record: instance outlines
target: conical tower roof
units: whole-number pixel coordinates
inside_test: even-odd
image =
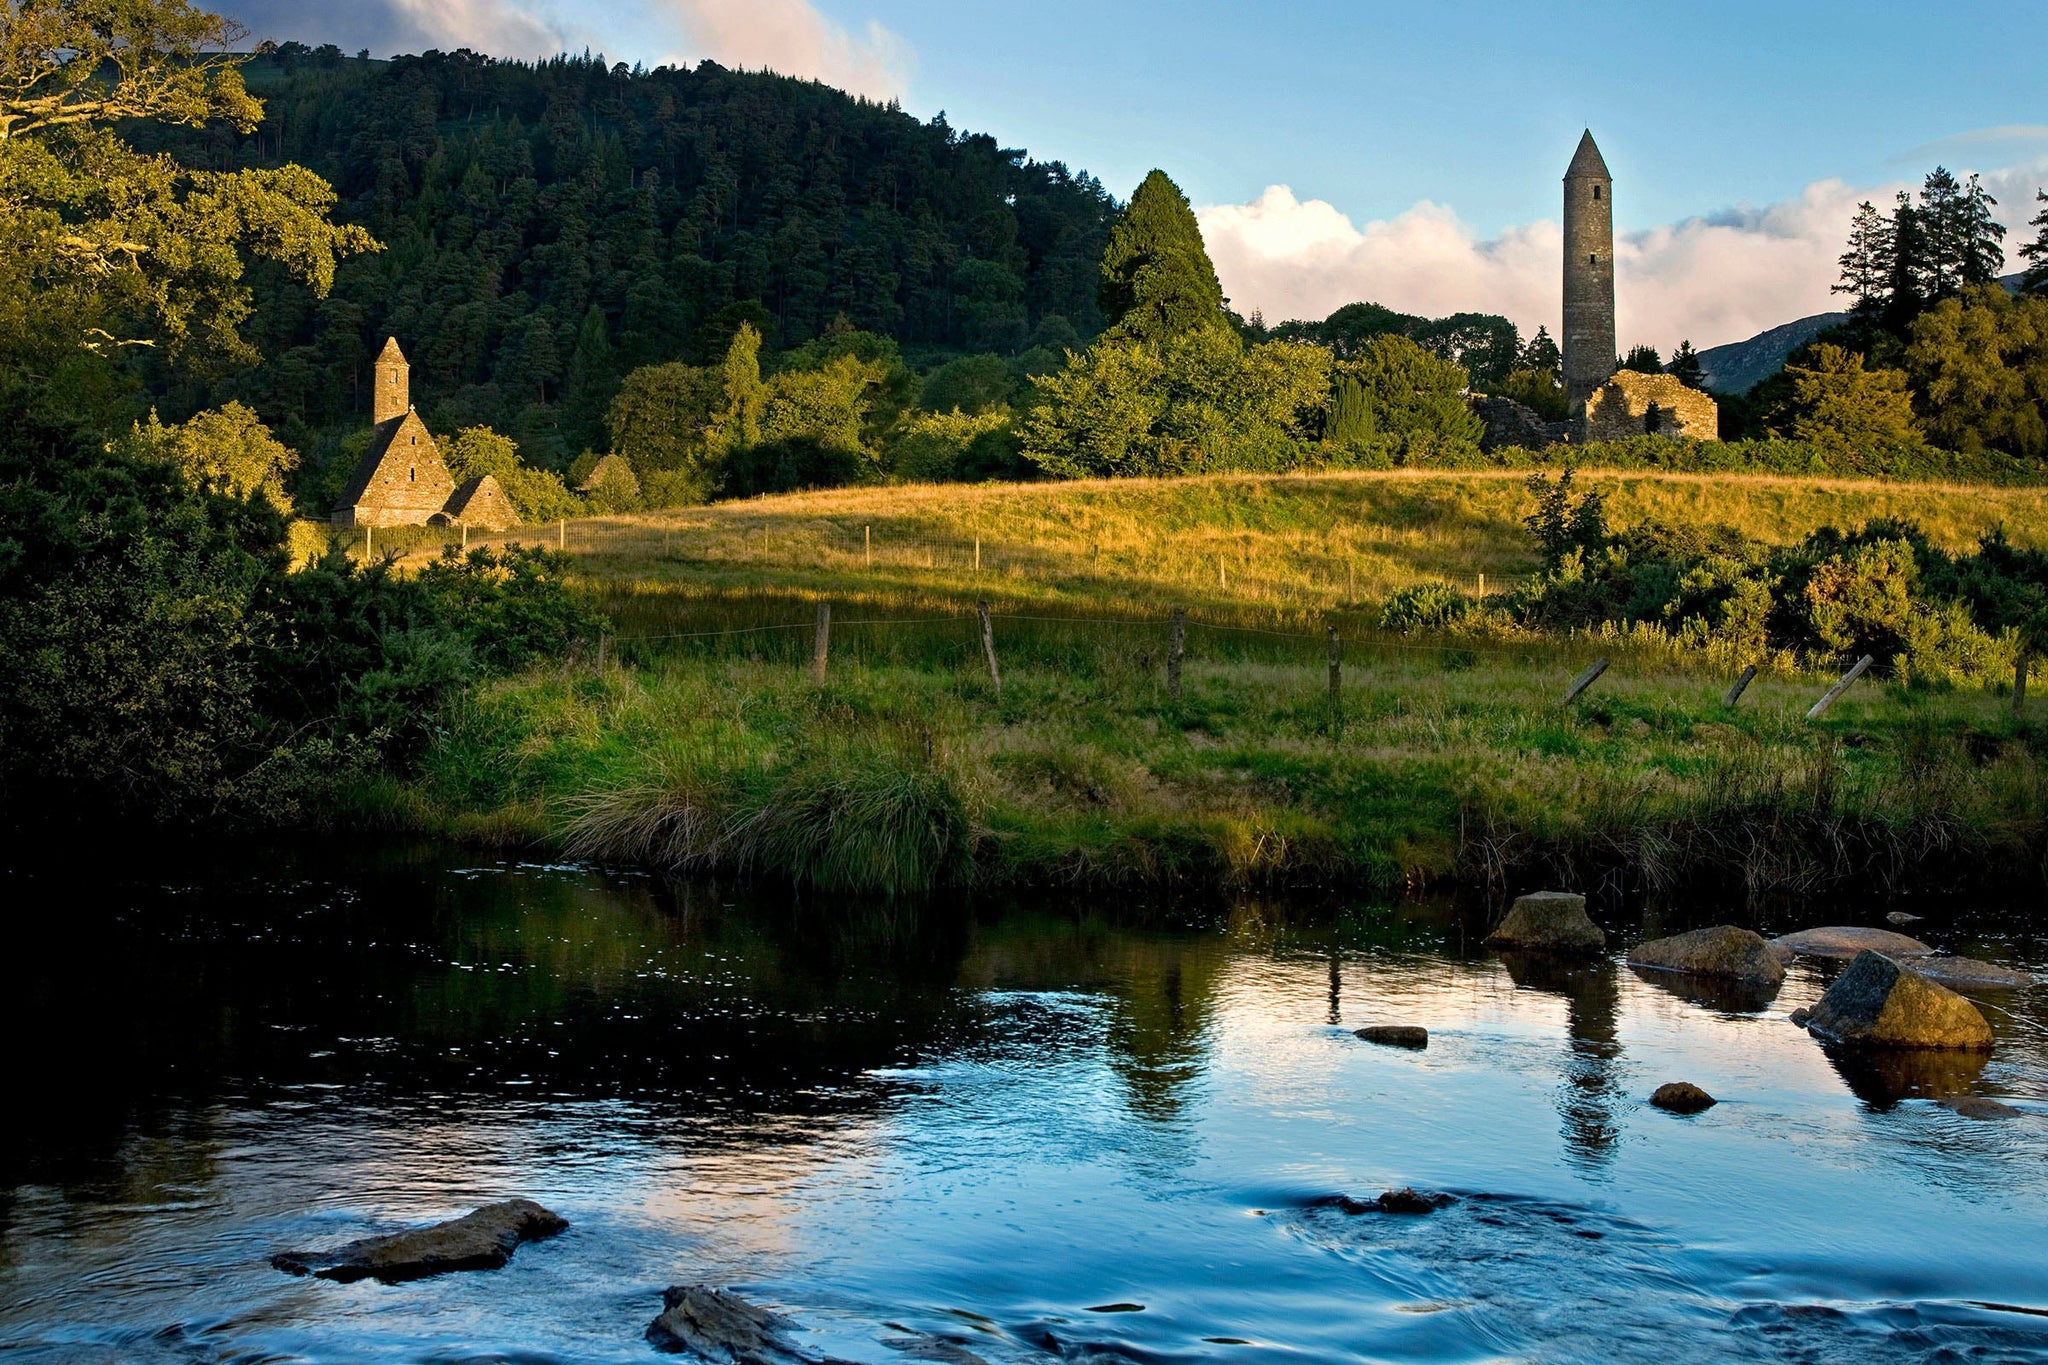
[[[406,358],[403,354],[395,337],[389,337],[378,357],[378,363],[391,362],[406,363]]]
[[[1612,181],[1611,174],[1588,128],[1584,133],[1566,173],[1566,179],[1583,178],[1595,178]]]

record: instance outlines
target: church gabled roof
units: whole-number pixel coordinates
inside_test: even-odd
[[[1584,133],[1566,173],[1566,178],[1595,178],[1612,181],[1611,174],[1588,128]]]
[[[391,420],[374,429],[373,438],[350,481],[345,487],[336,505],[338,509],[352,507],[363,502],[380,468],[396,446],[403,446],[407,463],[437,471],[444,482],[452,486],[430,432],[416,413],[408,412],[405,416]]]

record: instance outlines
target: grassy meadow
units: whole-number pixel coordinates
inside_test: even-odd
[[[1432,881],[1596,883],[1754,895],[2038,880],[2046,823],[2040,728],[2001,691],[1922,691],[1863,681],[1817,724],[1803,715],[1831,678],[1767,673],[1730,709],[1725,665],[1597,637],[1448,640],[1380,635],[1374,606],[1389,590],[1435,578],[1492,589],[1531,569],[1521,475],[1407,474],[841,490],[556,526],[616,631],[599,656],[487,687],[452,715],[414,781],[363,793],[365,817],[674,868],[785,876],[828,892],[915,892],[939,885],[1339,884],[1389,889]],[[1779,542],[1881,516],[1908,517],[1957,550],[1998,525],[2022,545],[2048,541],[2048,490],[1628,473],[1580,476],[1610,494],[1610,519],[1712,520]],[[1168,692],[1168,610],[1189,611],[1181,696]],[[834,609],[826,677],[810,676],[817,603]],[[992,603],[1001,688],[991,678],[972,604]],[[1614,665],[1577,703],[1562,704],[1570,680],[1599,654]],[[1342,688],[1331,698],[1326,627],[1342,634]]]

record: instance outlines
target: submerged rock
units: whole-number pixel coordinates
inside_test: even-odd
[[[494,1269],[505,1266],[520,1243],[550,1237],[568,1228],[568,1222],[532,1200],[517,1198],[488,1205],[453,1220],[400,1233],[363,1239],[324,1251],[291,1251],[272,1256],[271,1265],[289,1273],[350,1282],[372,1277],[388,1284],[456,1271]]]
[[[1606,948],[1606,935],[1586,916],[1584,896],[1574,893],[1544,891],[1520,896],[1486,942],[1489,947],[1569,953],[1600,953]]]
[[[1408,1187],[1382,1193],[1373,1204],[1382,1214],[1403,1215],[1425,1215],[1447,1206],[1454,1202],[1451,1196],[1439,1193],[1422,1193]]]
[[[2036,984],[2036,978],[2030,974],[1979,960],[1943,955],[1909,958],[1907,965],[1916,973],[1938,983],[1957,989],[2020,989]]]
[[[1784,965],[1760,935],[1740,927],[1723,925],[1650,941],[1639,945],[1626,957],[1629,966],[1735,980],[1769,986],[1781,984],[1785,974]]]
[[[1791,1023],[1802,1028],[1806,1026],[1810,1020],[1812,1013],[1810,1008],[1803,1007],[1793,1010],[1789,1017]]]
[[[1696,1114],[1715,1105],[1717,1100],[1699,1087],[1688,1082],[1672,1082],[1659,1086],[1650,1099],[1651,1105],[1670,1112],[1685,1115]]]
[[[1355,1029],[1355,1036],[1370,1043],[1412,1049],[1425,1049],[1428,1044],[1428,1034],[1425,1027],[1411,1025],[1379,1025]]]
[[[883,1339],[881,1345],[916,1359],[939,1362],[943,1365],[987,1365],[985,1359],[957,1341],[928,1333],[914,1333],[905,1337]]]
[[[1935,951],[1931,946],[1911,937],[1885,930],[1844,926],[1831,926],[1798,931],[1768,941],[1772,950],[1782,961],[1798,955],[1848,961],[1864,951],[1875,951],[1895,960],[1929,956]]]
[[[1908,924],[1920,922],[1924,917],[1899,910],[1888,913],[1885,917],[1888,923],[1902,927]]]
[[[726,1291],[700,1286],[672,1286],[663,1292],[664,1310],[646,1329],[646,1339],[658,1349],[673,1353],[690,1352],[718,1365],[795,1365],[803,1359],[781,1334],[788,1326],[786,1320]]]
[[[2024,1117],[2025,1111],[1988,1097],[1978,1096],[1960,1096],[1941,1101],[1944,1106],[1967,1118],[1982,1120],[1991,1120]]]
[[[1989,1050],[1994,1042],[1991,1027],[1973,1004],[1960,995],[1877,952],[1867,950],[1856,957],[1813,1008],[1806,1025],[1813,1031],[1840,1044],[1862,1047]]]

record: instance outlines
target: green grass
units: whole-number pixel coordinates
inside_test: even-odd
[[[1818,725],[1802,715],[1831,679],[1771,673],[1726,711],[1727,661],[1611,638],[1428,641],[1378,635],[1374,600],[1392,588],[1433,577],[1504,579],[1527,568],[1519,480],[1468,473],[846,490],[568,526],[568,544],[617,627],[602,669],[590,658],[484,689],[452,715],[417,781],[365,799],[389,821],[674,868],[786,878],[824,891],[901,894],[959,885],[1343,884],[1389,889],[1437,880],[1688,888],[1748,895],[2038,880],[2048,821],[2041,762],[2048,733],[1994,691],[1927,692],[1862,682]],[[2048,490],[1630,474],[1596,476],[1621,524],[1646,517],[1723,521],[1764,539],[1795,540],[1818,525],[1904,515],[1959,549],[1996,524],[2025,545],[2048,537]],[[1191,612],[1183,697],[1166,695],[1167,610]],[[830,673],[822,686],[807,675],[817,602],[833,605]],[[971,610],[992,600],[1004,687],[992,687]],[[1601,652],[1616,662],[1578,705],[1560,705],[1567,682]],[[1325,624],[1344,634],[1344,688],[1334,708],[1326,685]]]

